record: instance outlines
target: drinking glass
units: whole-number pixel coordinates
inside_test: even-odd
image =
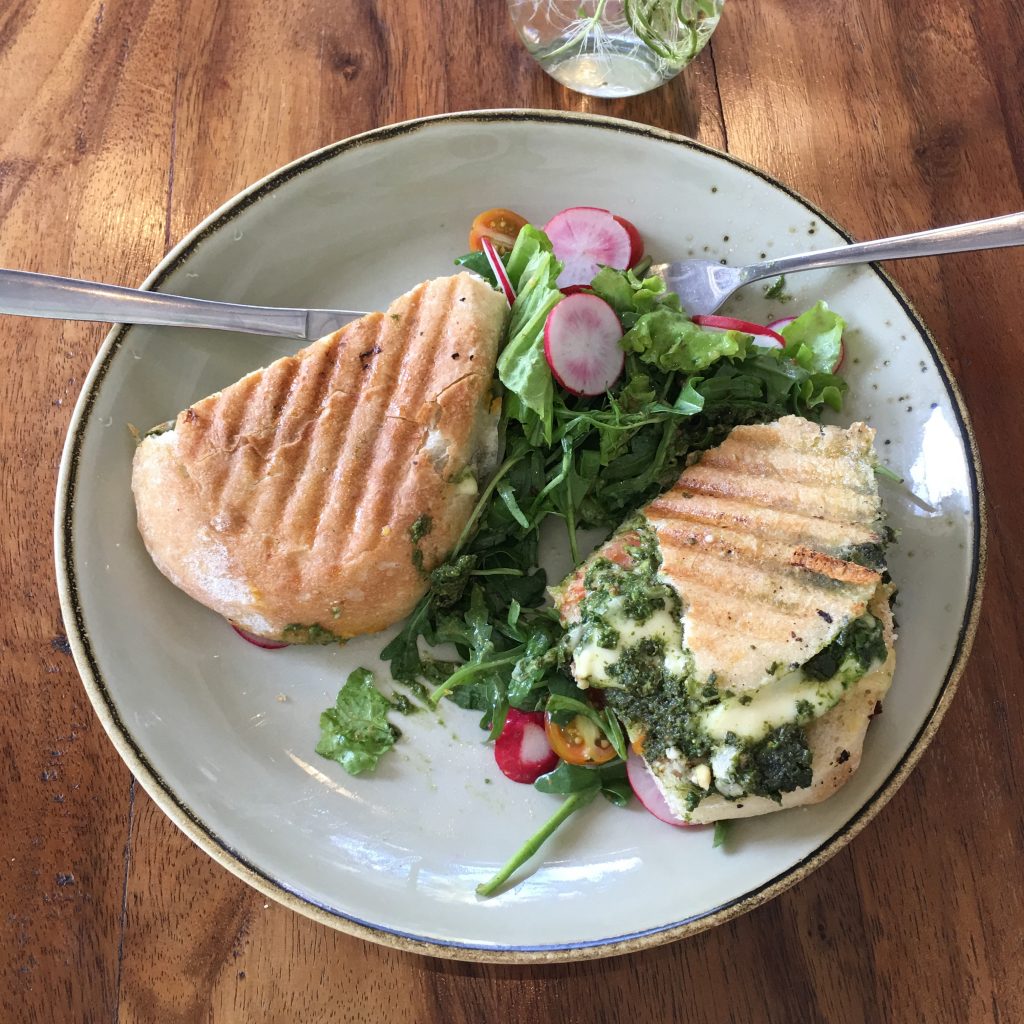
[[[507,0],[513,22],[527,50],[548,74],[564,85],[579,92],[600,97],[631,96],[654,89],[678,75],[706,45],[721,16],[724,0]]]

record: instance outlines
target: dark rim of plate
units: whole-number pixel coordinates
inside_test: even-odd
[[[902,291],[876,263],[870,266],[896,299],[931,354],[968,447],[971,494],[974,504],[971,569],[967,601],[949,668],[926,718],[891,773],[851,817],[812,852],[770,880],[732,900],[694,916],[639,931],[575,943],[524,945],[474,944],[415,935],[365,921],[316,900],[266,873],[218,835],[174,792],[149,760],[119,715],[90,643],[77,585],[73,525],[79,459],[86,428],[100,388],[131,327],[123,325],[110,333],[101,347],[74,414],[65,447],[55,511],[55,538],[58,582],[64,617],[80,674],[107,733],[130,768],[158,804],[193,841],[244,881],[294,910],[353,935],[401,949],[456,959],[513,963],[563,961],[627,953],[697,933],[755,908],[799,881],[849,842],[888,801],[918,760],[949,705],[973,641],[985,568],[986,517],[979,460],[973,432],[958,388],[931,335]],[[510,121],[585,126],[667,142],[731,163],[791,197],[848,241],[851,236],[806,198],[764,172],[731,155],[661,129],[606,117],[537,110],[489,110],[438,115],[386,126],[334,144],[299,159],[272,174],[225,205],[220,212],[190,234],[163,261],[144,287],[156,290],[168,276],[194,254],[203,241],[232,221],[238,214],[300,174],[348,152],[450,122],[485,124]]]

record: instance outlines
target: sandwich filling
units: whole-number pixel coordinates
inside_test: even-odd
[[[620,536],[618,562],[602,556],[590,563],[583,580],[585,593],[566,641],[572,653],[574,675],[580,689],[600,688],[606,704],[625,722],[634,744],[650,763],[666,759],[686,768],[691,786],[685,801],[692,811],[712,790],[730,799],[750,794],[778,800],[782,794],[811,784],[811,755],[804,727],[834,707],[850,687],[888,657],[881,621],[868,611],[841,624],[832,642],[804,663],[765,666],[770,680],[753,690],[720,689],[715,678],[700,679],[684,640],[684,607],[678,592],[660,572],[662,563],[657,536],[643,520]]]
[[[869,718],[889,687],[893,668],[893,632],[884,562],[886,532],[874,477],[873,431],[859,423],[845,430],[786,416],[771,424],[736,427],[719,447],[700,454],[670,489],[651,502],[553,592],[566,631],[562,651],[579,687],[619,716],[674,812],[690,822],[742,816],[824,799],[850,777],[858,762]]]

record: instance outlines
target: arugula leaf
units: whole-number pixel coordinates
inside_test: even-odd
[[[528,639],[521,656],[515,663],[510,675],[508,697],[511,705],[522,710],[533,710],[537,702],[534,694],[543,687],[557,666],[558,656],[557,640],[552,634],[554,630],[536,632]]]
[[[386,715],[392,704],[376,688],[373,673],[361,667],[352,672],[338,694],[335,706],[327,709],[320,716],[321,737],[316,746],[316,752],[325,758],[337,761],[349,774],[356,775],[375,768],[380,757],[390,749],[401,734],[399,730],[387,720]]]
[[[534,785],[540,791],[566,797],[552,816],[523,844],[491,879],[477,886],[476,893],[482,897],[492,896],[514,872],[536,854],[543,844],[571,814],[587,806],[600,794],[617,806],[624,806],[631,798],[631,790],[626,775],[625,765],[620,762],[598,768],[583,768],[562,762],[555,770],[541,777]]]
[[[486,897],[492,896],[514,872],[536,854],[543,844],[571,814],[591,803],[599,791],[598,787],[573,793],[564,800],[557,810],[512,856],[492,878],[476,887],[477,896]]]
[[[575,765],[562,761],[554,770],[539,777],[533,785],[540,792],[559,795],[568,795],[591,792],[595,795],[601,793],[614,803],[620,806],[628,800],[628,795],[623,793],[623,783],[629,791],[625,762],[617,761],[597,767],[587,767]]]
[[[479,251],[474,251],[457,258],[454,263],[480,276],[494,287],[498,289],[498,283],[486,255]]]

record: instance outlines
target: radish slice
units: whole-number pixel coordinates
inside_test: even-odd
[[[628,266],[632,268],[641,260],[644,254],[644,245],[643,240],[637,228],[631,222],[624,218],[617,215],[613,215],[613,219],[625,228],[630,238],[630,253]]]
[[[557,280],[558,287],[590,284],[601,265],[623,270],[629,266],[632,247],[628,230],[608,211],[590,207],[573,207],[556,214],[545,226],[544,230],[552,244],[555,256],[565,265]]]
[[[515,302],[516,295],[496,248],[490,238],[484,237],[481,240],[482,250],[486,256],[489,264],[510,306]]]
[[[754,344],[763,347],[785,347],[785,341],[783,337],[768,327],[729,317],[714,315],[699,315],[691,318],[693,322],[703,327],[738,331],[753,335]]]
[[[592,292],[590,285],[570,285],[560,288],[560,291],[566,296],[580,293],[591,294]]]
[[[838,372],[845,360],[846,351],[845,346],[845,340],[841,338],[840,341],[840,350],[838,359],[833,366],[831,371],[833,374]]]
[[[583,396],[603,395],[620,375],[624,365],[624,353],[619,344],[623,331],[617,315],[608,303],[594,295],[580,292],[569,296],[559,302],[548,315],[544,331],[544,352],[553,375],[560,385],[572,394]]]
[[[644,243],[639,231],[633,223],[627,219],[618,215],[611,214],[612,218],[626,230],[630,238],[630,253],[628,265],[630,268],[636,265],[642,258],[644,254]],[[610,215],[610,211],[604,208],[582,206],[571,208],[575,210],[593,211]],[[571,294],[568,290],[562,289],[565,294]],[[571,288],[580,286],[567,286]]]
[[[661,821],[679,827],[684,827],[689,825],[673,813],[655,779],[643,758],[630,748],[627,763],[627,776],[634,793],[647,810]]]
[[[290,646],[289,643],[275,640],[258,636],[242,629],[233,623],[229,623],[234,631],[242,638],[252,645],[265,650],[275,650]]]
[[[504,726],[495,743],[494,750],[495,761],[504,775],[513,781],[532,784],[542,775],[553,770],[558,765],[559,758],[550,747],[547,739],[543,712],[524,712],[514,709],[509,709]]]
[[[767,326],[770,329],[781,332],[784,328],[798,318],[794,316],[778,319]],[[841,339],[839,356],[835,363],[832,367],[830,372],[834,374],[838,372],[845,360],[845,356],[846,352],[844,339]]]

